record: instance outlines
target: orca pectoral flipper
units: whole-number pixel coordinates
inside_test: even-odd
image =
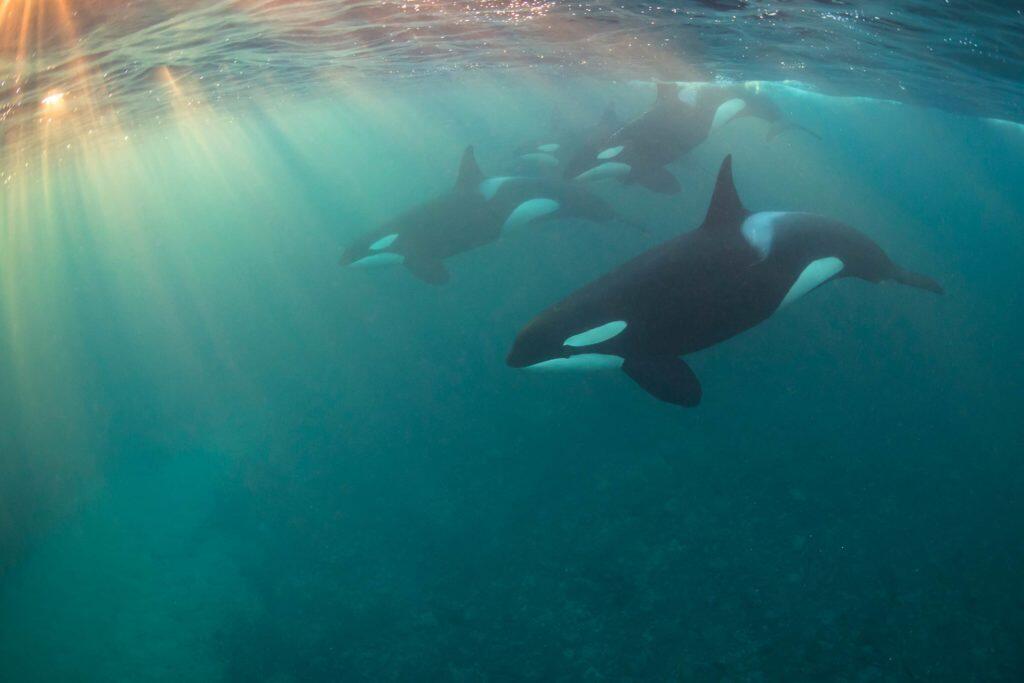
[[[681,185],[676,177],[664,167],[657,167],[643,170],[634,169],[624,178],[625,182],[638,184],[652,191],[663,194],[678,194],[681,190]]]
[[[411,273],[419,279],[429,284],[438,285],[446,284],[449,280],[450,274],[444,265],[442,261],[434,259],[412,258],[407,257],[403,263]]]
[[[627,357],[622,366],[623,371],[643,389],[659,400],[686,407],[695,407],[700,403],[702,392],[699,380],[686,362],[676,356]]]
[[[945,293],[944,288],[936,281],[928,276],[913,272],[894,265],[894,271],[891,279],[901,284],[933,292],[940,295]]]

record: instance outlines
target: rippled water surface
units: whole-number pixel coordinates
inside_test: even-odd
[[[69,105],[126,119],[167,107],[167,79],[186,79],[198,83],[193,97],[219,101],[253,97],[281,88],[305,92],[337,79],[418,77],[445,72],[455,75],[469,69],[565,69],[631,77],[680,79],[795,80],[829,93],[897,99],[983,116],[1023,119],[1024,10],[1012,3],[982,1],[822,2],[730,0],[663,4],[510,0],[395,2],[272,0],[141,2],[10,0],[0,11],[3,50],[0,59],[0,113],[9,130],[38,114],[38,103],[53,91],[67,93]]]

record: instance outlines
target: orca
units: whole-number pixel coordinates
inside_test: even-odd
[[[678,180],[666,167],[706,140],[714,130],[738,118],[749,117],[759,118],[772,124],[768,132],[769,140],[789,129],[807,130],[786,120],[777,106],[768,96],[743,84],[733,85],[692,84],[685,88],[674,82],[658,83],[656,101],[650,109],[612,133],[598,143],[580,151],[565,165],[564,177],[584,181],[614,178],[625,184],[638,184],[657,193],[675,194],[682,190]]]
[[[750,212],[742,204],[733,181],[731,155],[722,162],[707,215],[700,226],[647,251],[568,296],[538,315],[519,332],[506,359],[510,367],[549,370],[619,368],[656,399],[683,406],[697,406],[703,394],[699,380],[681,356],[711,347],[761,323],[780,309],[831,280],[852,277],[876,283],[889,280],[941,294],[943,288],[929,277],[911,272],[894,263],[874,241],[853,228],[823,216],[793,212]]]
[[[602,143],[614,132],[622,126],[622,121],[613,104],[609,103],[595,123],[588,127],[584,126],[577,129],[571,129],[567,121],[553,120],[550,134],[522,144],[516,148],[517,160],[517,169],[525,173],[561,175],[561,169],[568,160],[580,156],[586,157],[595,155],[603,149]]]
[[[785,132],[798,131],[810,136],[818,140],[822,139],[818,133],[787,118],[775,102],[765,94],[760,92],[760,88],[745,84],[722,87],[720,98],[731,94],[733,98],[743,103],[736,113],[730,116],[725,120],[719,119],[720,125],[749,117],[759,119],[769,124],[765,134],[766,141],[770,142]],[[721,104],[716,112],[717,117],[727,113]]]
[[[343,253],[340,265],[355,267],[401,265],[422,281],[437,285],[447,283],[450,275],[444,264],[445,259],[496,241],[502,234],[544,221],[565,218],[577,218],[603,223],[614,220],[642,231],[643,227],[621,216],[608,204],[580,185],[556,179],[521,177],[486,177],[476,162],[473,146],[465,148],[455,186],[437,197],[410,209],[354,241]]]

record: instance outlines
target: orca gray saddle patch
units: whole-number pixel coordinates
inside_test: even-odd
[[[499,176],[486,179],[479,184],[478,188],[480,193],[485,200],[491,200],[505,183],[515,178],[508,176]]]
[[[765,211],[750,215],[743,223],[741,227],[741,233],[750,246],[754,248],[763,259],[767,257],[770,252],[774,239],[777,223],[780,218],[791,214],[787,212],[779,212]]]
[[[695,106],[697,102],[698,89],[697,86],[689,86],[687,87],[683,87],[679,90],[678,99],[683,103],[691,107]]]

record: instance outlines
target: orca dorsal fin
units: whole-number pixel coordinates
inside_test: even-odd
[[[461,160],[458,177],[456,183],[456,187],[461,188],[471,187],[476,188],[485,178],[475,158],[474,147],[471,145],[466,147]]]
[[[749,211],[744,207],[736,189],[732,172],[732,154],[726,156],[721,165],[715,187],[707,213],[701,227],[707,229],[714,229],[725,228],[738,225],[749,215]]]
[[[656,104],[678,104],[679,101],[678,97],[680,88],[678,84],[674,82],[659,82],[657,85],[657,95]]]

